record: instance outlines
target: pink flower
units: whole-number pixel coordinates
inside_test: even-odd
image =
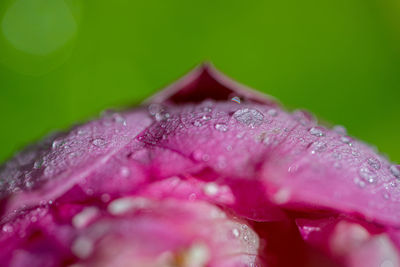
[[[101,118],[73,128],[68,132],[53,135],[21,152],[0,168],[0,188],[1,208],[0,261],[3,266],[134,266],[145,267],[170,266],[189,267],[212,266],[309,266],[400,267],[399,251],[400,247],[400,166],[391,163],[369,146],[348,136],[343,127],[328,128],[318,125],[314,117],[305,111],[287,112],[273,99],[235,83],[206,64],[196,69],[137,108],[121,112],[107,111]]]

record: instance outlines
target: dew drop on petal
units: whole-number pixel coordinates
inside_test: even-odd
[[[364,188],[366,184],[365,183],[365,182],[361,180],[357,177],[355,178],[353,179],[355,180],[353,180],[355,184],[359,186],[360,188]]]
[[[10,233],[13,232],[14,229],[13,228],[10,224],[5,224],[4,226],[3,224],[2,231],[6,233]]]
[[[202,118],[202,120],[207,121],[211,119],[211,116],[207,115],[203,115]]]
[[[42,159],[38,159],[38,160],[34,162],[34,169],[39,169],[43,166],[44,162],[44,160]]]
[[[228,125],[224,123],[219,123],[215,124],[215,129],[222,132],[226,132],[228,129]]]
[[[62,139],[55,139],[52,143],[52,148],[53,150],[58,148],[59,147],[60,147],[66,142]]]
[[[371,158],[373,157],[369,158],[368,158],[367,162],[369,165],[370,166],[375,169],[378,170],[381,168],[381,164],[379,160],[375,158]]]
[[[99,148],[104,146],[106,144],[106,140],[105,140],[102,138],[97,138],[93,140],[92,143],[94,146],[99,147]]]
[[[359,170],[359,175],[362,179],[371,184],[376,182],[376,180],[377,176],[375,172],[370,169],[366,167],[361,167]]]
[[[201,127],[202,125],[202,124],[199,120],[195,120],[193,123],[193,125],[197,127]]]
[[[346,136],[342,136],[341,138],[340,136],[340,141],[343,143],[347,144],[351,146],[352,145],[351,140],[352,139]]]
[[[264,117],[264,115],[256,109],[244,108],[245,109],[240,109],[236,111],[233,115],[233,116],[238,122],[243,124],[249,127],[254,128],[262,124]]]
[[[323,142],[315,142],[314,144],[313,142],[311,153],[314,154],[323,152],[327,150],[327,144]]]
[[[268,115],[272,117],[276,117],[278,115],[278,111],[275,109],[271,109],[267,111],[267,115]]]
[[[113,121],[124,126],[128,125],[127,124],[126,120],[124,116],[118,113],[114,113],[112,117]]]
[[[293,115],[294,119],[298,121],[299,123],[303,125],[307,125],[307,123],[312,123],[316,121],[313,115],[307,111],[303,110],[295,110],[293,113]]]
[[[322,129],[322,128],[317,127],[313,127],[309,129],[309,133],[314,136],[320,137],[325,136],[325,134]]]
[[[148,111],[150,114],[151,115],[155,116],[156,114],[161,112],[163,109],[161,105],[157,104],[150,104],[148,107]]]
[[[208,107],[204,107],[203,110],[203,111],[208,113],[212,111],[212,108],[207,106]]]
[[[341,135],[345,135],[347,134],[347,130],[344,126],[340,125],[337,125],[333,127],[332,130],[337,133]]]
[[[390,171],[396,178],[400,178],[400,165],[391,165],[390,167]]]
[[[232,101],[237,103],[240,104],[241,102],[240,98],[237,96],[236,96],[231,99]]]

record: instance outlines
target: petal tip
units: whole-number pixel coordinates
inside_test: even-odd
[[[204,61],[180,79],[165,88],[160,92],[151,97],[144,102],[144,104],[155,103],[175,104],[190,103],[198,103],[207,99],[211,99],[217,101],[222,101],[234,96],[237,96],[254,102],[273,105],[277,105],[277,102],[271,97],[262,93],[249,88],[235,81],[224,74],[216,68],[212,62],[208,61]]]

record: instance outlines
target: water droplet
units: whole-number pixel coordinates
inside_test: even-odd
[[[113,119],[115,122],[124,126],[128,125],[127,124],[125,117],[118,113],[114,113],[113,115]]]
[[[170,114],[166,111],[162,105],[158,104],[151,104],[148,106],[148,110],[151,116],[152,115],[156,120],[157,121],[162,121],[168,119],[170,116]]]
[[[208,113],[212,111],[212,108],[210,107],[204,107],[203,110],[203,112],[207,112]]]
[[[309,129],[309,133],[314,136],[320,137],[325,136],[325,133],[324,133],[322,128],[318,127],[313,127]]]
[[[207,115],[203,115],[202,118],[202,120],[207,121],[211,119],[211,116]]]
[[[77,132],[78,135],[81,136],[88,134],[86,133],[88,132],[84,129],[79,129]]]
[[[10,224],[4,224],[2,228],[2,231],[6,233],[10,233],[13,232],[14,229],[13,228]]]
[[[241,132],[237,134],[236,137],[237,138],[239,139],[243,138],[243,137],[245,133],[246,132]]]
[[[375,169],[378,170],[381,168],[381,165],[378,159],[374,158],[370,157],[372,158],[368,158],[367,162],[369,165],[370,166]]]
[[[365,182],[361,180],[357,177],[355,178],[353,179],[355,180],[353,180],[355,184],[359,186],[360,188],[364,188],[366,184],[365,183]]]
[[[106,141],[102,138],[97,138],[93,140],[92,143],[94,146],[99,147],[103,147],[106,143]]]
[[[232,232],[233,236],[237,238],[237,236],[238,238],[240,234],[239,229],[235,228],[231,230],[233,231]]]
[[[320,153],[326,151],[327,147],[327,144],[323,142],[315,142],[314,144],[313,142],[312,149],[311,153],[313,154],[318,153]]]
[[[234,118],[239,122],[243,124],[252,128],[254,128],[262,124],[264,117],[262,113],[255,109],[243,108],[245,109],[240,109],[236,111],[233,115]]]
[[[197,127],[201,127],[202,125],[203,124],[199,121],[197,120],[193,122],[193,125]]]
[[[345,136],[341,136],[340,139],[341,142],[347,144],[351,146],[352,145],[351,141],[352,141],[350,137]]]
[[[219,189],[218,185],[216,183],[210,182],[208,183],[206,183],[203,188],[204,193],[208,196],[214,196],[218,193]]]
[[[159,104],[151,104],[148,106],[148,110],[150,114],[151,115],[155,116],[156,114],[161,112],[163,109],[163,107]]]
[[[237,103],[240,104],[241,102],[240,98],[237,96],[236,96],[231,99],[232,101]]]
[[[34,162],[34,169],[39,169],[43,166],[44,162],[45,161],[41,158],[42,159],[38,159],[38,160]]]
[[[293,113],[293,115],[294,119],[298,121],[299,123],[303,125],[307,125],[308,123],[312,123],[316,121],[316,120],[312,114],[307,111],[303,110],[295,110]]]
[[[218,123],[215,125],[215,129],[222,132],[226,132],[228,129],[228,125],[224,123]]]
[[[366,167],[362,167],[359,169],[359,173],[360,177],[366,181],[371,184],[376,182],[377,175],[376,174],[374,171]]]
[[[337,133],[341,135],[346,135],[347,133],[347,131],[345,127],[341,125],[337,125],[333,127],[332,130]]]
[[[278,111],[275,109],[271,109],[267,111],[267,115],[268,115],[272,117],[276,117],[278,115]]]
[[[391,165],[390,167],[390,171],[396,178],[400,178],[400,165]]]
[[[65,140],[63,139],[55,139],[52,143],[52,148],[53,150],[59,148],[57,147],[61,147],[64,143],[65,145]]]
[[[159,121],[167,120],[170,116],[170,114],[166,112],[161,112],[163,113],[157,113],[155,116],[156,121],[160,122]]]

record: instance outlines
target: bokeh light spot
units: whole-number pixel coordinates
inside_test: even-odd
[[[16,48],[27,53],[41,56],[49,54],[59,49],[69,41],[75,34],[77,30],[77,24],[67,4],[62,0],[15,0],[8,8],[4,15],[2,22],[2,30],[5,38],[9,42]]]

